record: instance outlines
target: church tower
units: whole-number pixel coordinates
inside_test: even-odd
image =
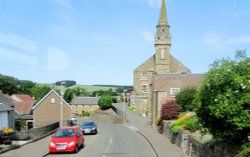
[[[166,11],[166,7],[165,0],[162,0],[160,15],[158,24],[157,25],[157,30],[155,38],[155,72],[158,74],[165,74],[170,72],[170,56],[171,38],[169,27],[170,29],[170,27],[168,23]]]

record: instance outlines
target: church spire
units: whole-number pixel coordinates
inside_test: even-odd
[[[160,16],[159,20],[158,25],[168,25],[167,15],[166,12],[166,7],[165,0],[162,0],[161,9]]]

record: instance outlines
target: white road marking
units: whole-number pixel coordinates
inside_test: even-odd
[[[126,126],[132,130],[137,132],[138,130],[139,132],[139,129],[133,126]]]
[[[107,145],[106,150],[105,148],[104,154],[108,153],[111,143],[112,145],[113,139],[114,138],[110,138],[109,141],[109,145]],[[102,155],[102,157],[105,157],[105,155]]]
[[[111,137],[110,142],[111,145],[113,140],[113,139]]]

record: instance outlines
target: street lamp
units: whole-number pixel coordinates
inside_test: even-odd
[[[63,127],[63,96],[64,92],[63,91],[63,87],[65,83],[66,82],[61,82],[61,96],[60,109],[60,127]]]

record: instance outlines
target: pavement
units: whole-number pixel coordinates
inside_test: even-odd
[[[136,112],[127,110],[126,112],[126,116],[128,120],[128,124],[126,125],[130,125],[135,127],[139,130],[137,132],[147,139],[147,140],[153,148],[158,157],[188,157],[188,155],[183,152],[176,144],[172,144],[170,140],[164,135],[159,133],[156,128],[152,127],[150,124],[150,117],[148,116],[143,116]]]
[[[165,136],[162,134],[158,133],[157,129],[149,125],[149,117],[147,116],[143,116],[138,113],[134,111],[129,111],[128,108],[126,112],[126,116],[128,123],[124,125],[132,126],[136,128],[137,128],[137,132],[143,136],[150,144],[154,150],[157,155],[157,157],[188,157],[188,155],[183,152],[177,145],[171,143],[169,139]],[[22,149],[26,149],[28,150],[32,149],[39,150],[37,151],[36,152],[36,156],[39,157],[47,155],[47,148],[44,150],[38,149],[42,147],[46,142],[46,144],[49,142],[50,136],[46,136],[46,137],[39,139],[27,141],[13,141],[13,145],[0,150],[0,157],[3,156],[14,156],[18,155],[18,148],[22,147]],[[7,151],[17,149],[16,151],[15,151],[10,155],[8,155]],[[34,154],[30,154],[30,157],[34,157]],[[15,152],[17,154],[12,154]]]

